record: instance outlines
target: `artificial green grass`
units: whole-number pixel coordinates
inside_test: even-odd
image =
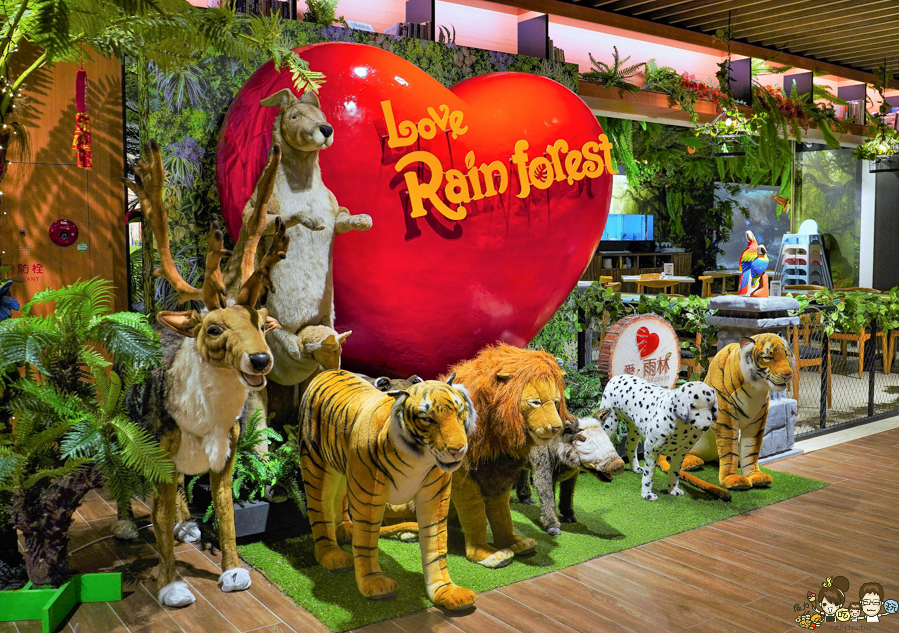
[[[824,482],[773,471],[774,482],[771,488],[735,491],[731,502],[723,502],[681,481],[685,495],[678,497],[665,494],[667,476],[657,469],[654,486],[659,499],[651,503],[640,497],[640,476],[628,470],[606,483],[584,474],[579,479],[575,495],[576,524],[562,524],[562,536],[548,536],[539,525],[539,507],[515,503],[513,494],[512,515],[517,535],[538,540],[536,555],[514,559],[509,566],[499,569],[488,569],[464,559],[461,529],[451,524],[449,570],[455,584],[481,592],[563,568],[600,556],[660,539],[824,487]],[[335,631],[344,631],[382,620],[401,616],[433,606],[425,594],[418,542],[404,543],[394,538],[381,539],[379,561],[384,573],[399,583],[397,598],[380,601],[367,600],[358,592],[353,573],[330,573],[314,561],[312,536],[306,535],[275,542],[262,541],[238,547],[240,554],[246,561],[260,570],[285,593]],[[693,474],[717,484],[717,467],[707,466]]]

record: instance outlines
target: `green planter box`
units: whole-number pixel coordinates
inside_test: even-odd
[[[33,589],[30,581],[23,589],[12,591],[0,591],[0,622],[24,620],[40,620],[42,624],[42,633],[52,633],[78,603],[85,602],[94,602],[117,601],[122,599],[122,573],[95,573],[74,576],[71,580],[57,588]]]

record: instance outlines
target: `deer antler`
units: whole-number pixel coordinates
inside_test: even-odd
[[[240,266],[240,286],[243,286],[254,272],[255,260],[258,244],[264,233],[266,227],[268,206],[274,187],[274,183],[281,157],[281,150],[280,145],[276,143],[271,148],[263,174],[258,182],[256,203],[252,214],[243,225],[236,250],[242,254]]]
[[[168,220],[163,201],[163,191],[165,179],[160,148],[156,141],[151,141],[144,149],[145,159],[138,159],[133,169],[139,180],[137,183],[123,178],[124,184],[138,196],[142,211],[149,220],[152,232],[156,240],[162,268],[152,271],[155,277],[163,276],[177,292],[180,305],[192,300],[203,300],[203,292],[187,283],[178,271],[171,253],[168,232]]]
[[[204,282],[202,289],[204,303],[209,310],[217,309],[226,307],[226,290],[220,266],[221,260],[225,257],[230,257],[233,253],[223,247],[224,236],[218,222],[213,222],[210,230],[206,260],[206,268]]]
[[[286,226],[282,218],[276,217],[276,231],[269,249],[259,266],[242,286],[237,300],[237,304],[254,308],[259,300],[264,304],[267,299],[269,292],[275,292],[271,277],[273,266],[285,258],[290,239],[286,234]]]

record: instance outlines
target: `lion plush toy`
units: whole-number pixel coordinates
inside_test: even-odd
[[[562,429],[562,419],[567,416],[563,393],[564,385],[563,374],[554,357],[545,352],[521,349],[503,343],[483,349],[474,359],[457,364],[448,371],[468,387],[478,413],[478,425],[469,440],[469,446],[461,467],[453,473],[451,500],[465,534],[466,558],[493,569],[509,564],[513,556],[534,553],[536,540],[517,536],[513,530],[510,508],[510,493],[517,480],[519,470],[527,463],[531,448],[550,442]],[[493,533],[493,546],[487,543],[487,520]]]

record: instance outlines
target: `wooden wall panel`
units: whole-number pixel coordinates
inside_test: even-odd
[[[435,11],[435,20],[437,25],[456,30],[456,43],[460,45],[515,54],[518,52],[518,14],[493,10],[494,3],[482,3],[482,6],[470,6],[437,0]]]
[[[383,33],[388,27],[396,23],[405,21],[405,0],[340,0],[336,8],[336,16],[343,16],[348,20],[354,20],[372,25],[375,31]],[[297,0],[298,14],[302,14],[306,9],[305,0]]]
[[[109,60],[95,54],[95,62],[85,64],[89,84],[87,101],[92,123],[93,170],[77,168],[76,152],[71,148],[75,122],[75,76],[79,64],[57,64],[41,71],[25,84],[24,95],[30,103],[20,116],[29,133],[30,145],[25,155],[16,156],[2,185],[4,191],[0,227],[0,247],[3,264],[14,264],[13,277],[26,283],[13,285],[13,295],[21,302],[27,301],[36,291],[98,276],[112,280],[116,288],[115,310],[127,310],[127,277],[123,187],[120,181],[123,171],[121,64],[116,60]],[[47,229],[58,218],[69,218],[77,224],[80,234],[75,245],[58,247],[50,240]],[[87,244],[86,252],[78,252],[77,243]],[[27,50],[20,63],[30,63]]]
[[[598,61],[611,63],[613,58],[613,45],[617,47],[621,59],[631,56],[627,66],[654,58],[659,66],[669,66],[680,72],[689,72],[702,81],[715,78],[718,63],[724,58],[725,54],[708,49],[614,28],[607,26],[563,18],[551,15],[549,31],[555,46],[564,50],[567,62],[577,63],[582,73],[591,70],[588,52]],[[632,83],[643,85],[642,72]]]

